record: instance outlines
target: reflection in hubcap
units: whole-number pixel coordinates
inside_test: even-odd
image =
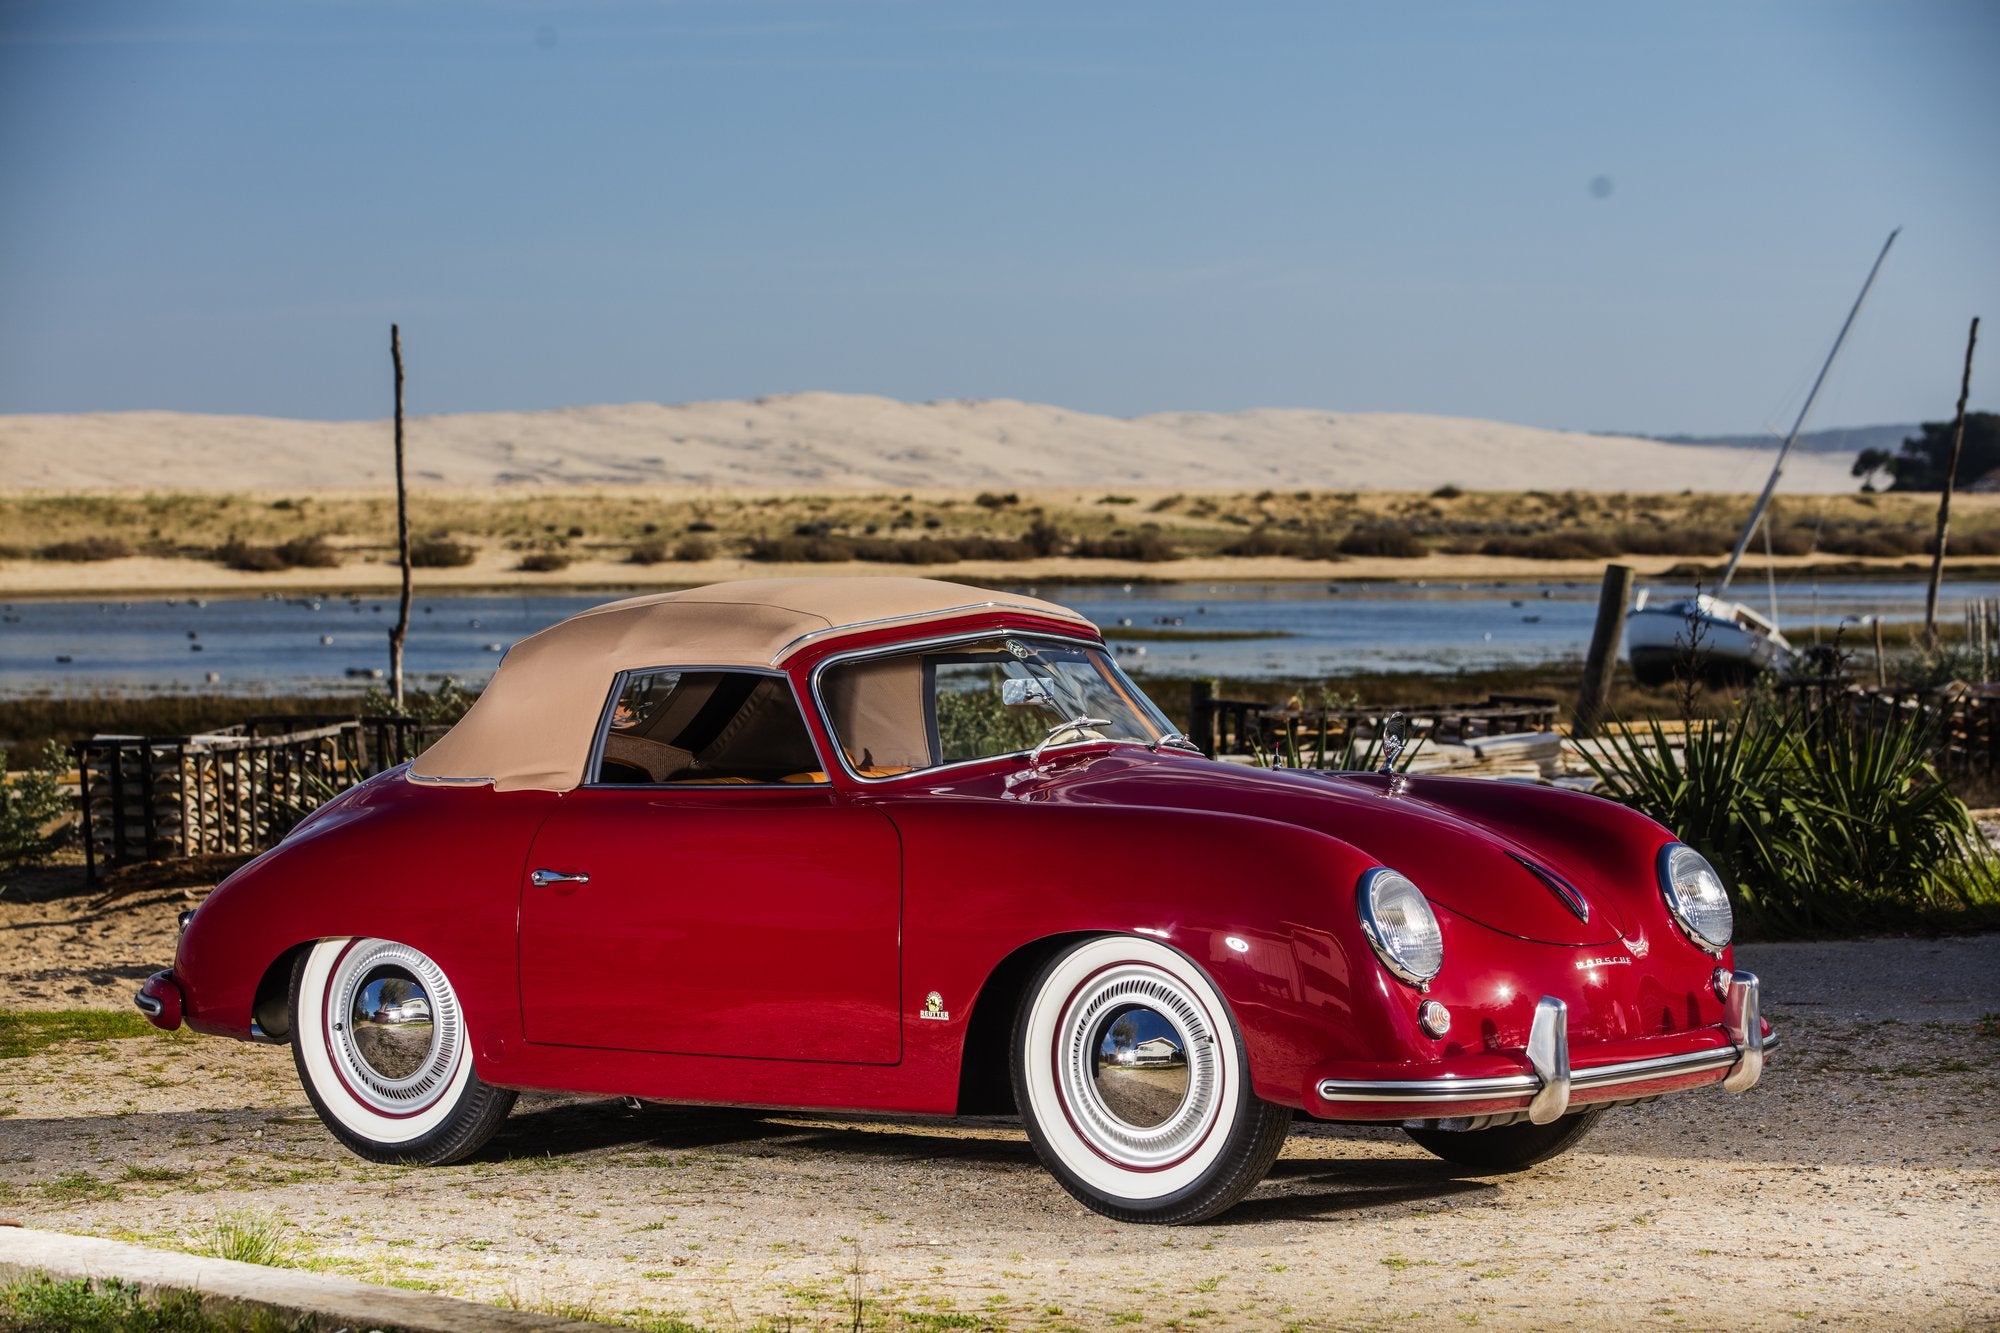
[[[1129,1125],[1141,1129],[1152,1129],[1170,1120],[1186,1100],[1190,1085],[1190,1072],[1181,1034],[1168,1020],[1154,1010],[1137,1004],[1118,1007],[1104,1017],[1097,1034],[1092,1072],[1093,1085],[1106,1110]]]
[[[400,967],[386,966],[375,968],[355,993],[350,1013],[350,1028],[356,1053],[375,1073],[386,1080],[399,1081],[412,1077],[430,1060],[436,1034],[430,999],[416,978]]]

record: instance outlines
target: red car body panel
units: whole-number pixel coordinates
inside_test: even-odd
[[[959,1110],[965,1060],[1006,1060],[1005,1050],[965,1049],[979,1007],[1012,1003],[988,989],[1002,963],[1051,942],[1100,933],[1141,933],[1176,948],[1206,970],[1235,1013],[1259,1097],[1330,1119],[1393,1120],[1438,1113],[1415,1102],[1327,1102],[1320,1081],[1517,1076],[1539,998],[1565,1000],[1576,1069],[1728,1046],[1712,973],[1731,964],[1694,946],[1663,904],[1655,862],[1672,834],[1631,810],[1588,795],[1495,782],[1256,770],[1124,743],[1055,748],[1032,769],[1020,755],[868,782],[832,766],[828,784],[793,788],[580,788],[563,793],[415,783],[393,770],[342,796],[219,887],[188,923],[170,979],[188,1023],[199,1031],[248,1038],[291,949],[322,938],[362,934],[396,939],[431,955],[461,994],[480,1077],[497,1085],[700,1102],[943,1113]],[[1407,874],[1431,899],[1445,940],[1445,966],[1424,992],[1390,975],[1366,941],[1355,906],[1359,877],[1378,864]],[[785,663],[822,756],[837,753],[813,699],[813,669],[833,654],[927,637],[908,624],[810,646]],[[954,619],[948,633],[1078,631],[1016,612]],[[1665,1074],[1640,1088],[1576,1094],[1578,1104],[1719,1081],[1721,1069]],[[1433,1039],[1416,1022],[1423,998],[1450,1009],[1450,1031]],[[1555,873],[1589,904],[1584,920],[1524,860]],[[535,868],[592,875],[588,885],[531,886]],[[1519,1096],[1453,1106],[1453,1115],[1519,1108]]]

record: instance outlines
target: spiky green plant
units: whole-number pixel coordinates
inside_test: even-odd
[[[1639,728],[1613,728],[1578,747],[1608,796],[1649,814],[1710,859],[1732,887],[1745,932],[1765,937],[1812,936],[1990,922],[2000,913],[2000,862],[1937,769],[1942,725],[1928,713],[1903,709],[1863,717],[1841,707],[1818,708],[1754,697],[1724,718],[1689,720],[1677,736],[1655,721]]]

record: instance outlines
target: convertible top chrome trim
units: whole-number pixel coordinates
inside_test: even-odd
[[[799,648],[817,638],[879,627],[988,610],[1012,610],[1050,620],[1049,612],[1021,603],[1002,600],[989,600],[937,610],[849,622],[803,633],[787,642],[770,658],[770,665],[777,666]],[[1081,616],[1076,616],[1077,623],[1095,632],[1095,626]]]

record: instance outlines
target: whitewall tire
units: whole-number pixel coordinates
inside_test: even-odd
[[[386,939],[347,937],[319,941],[294,964],[291,991],[293,1054],[302,1083],[322,1122],[353,1151],[370,1160],[431,1165],[457,1161],[480,1149],[497,1129],[513,1105],[514,1093],[484,1084],[475,1072],[465,1014],[449,979],[433,960],[414,948]]]
[[[1184,1223],[1202,1220],[1233,1206],[1264,1177],[1282,1146],[1293,1113],[1255,1097],[1240,1032],[1225,1002],[1203,971],[1184,955],[1155,941],[1129,936],[1105,936],[1082,942],[1053,959],[1027,991],[1017,1018],[1011,1052],[1015,1100],[1042,1162],[1073,1195],[1098,1212],[1125,1221]]]

